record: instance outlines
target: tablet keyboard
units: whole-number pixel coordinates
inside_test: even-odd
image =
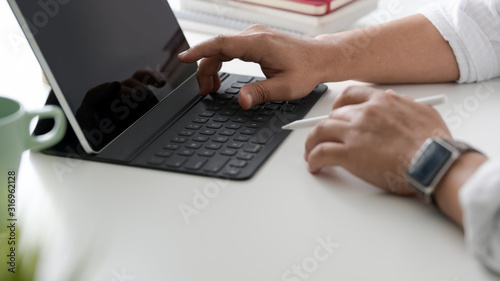
[[[236,179],[246,179],[253,175],[261,165],[286,137],[289,132],[281,130],[282,126],[303,117],[326,89],[326,85],[320,85],[309,95],[301,100],[270,102],[259,105],[247,110],[243,110],[238,103],[238,92],[243,85],[262,79],[248,76],[221,74],[223,85],[219,91],[202,99],[195,107],[191,109],[146,149],[137,160],[136,164],[158,169],[175,171],[187,173]]]

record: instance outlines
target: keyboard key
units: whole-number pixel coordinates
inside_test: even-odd
[[[190,124],[185,127],[187,129],[193,130],[197,130],[201,128],[201,125],[199,124]]]
[[[206,165],[205,165],[203,170],[210,173],[218,173],[226,164],[230,159],[230,157],[218,156],[220,157],[214,157],[210,159]]]
[[[155,165],[159,165],[163,164],[166,160],[165,158],[155,157],[154,157],[148,160],[149,165],[150,164]]]
[[[220,131],[219,130],[219,134],[225,136],[231,136],[235,134],[235,131],[233,130],[228,129],[224,129]]]
[[[297,105],[302,103],[304,101],[300,100],[297,100],[293,101],[289,101],[287,102],[288,104]]]
[[[190,156],[194,154],[195,152],[194,150],[186,149],[182,149],[184,150],[180,150],[178,153],[179,155],[186,156]]]
[[[219,100],[214,100],[214,103],[220,106],[225,106],[229,104],[230,103],[226,100],[222,100],[218,99]]]
[[[269,116],[275,115],[273,114],[275,113],[271,110],[269,110],[263,109],[265,110],[260,110],[258,113],[258,115]]]
[[[208,120],[210,119],[206,118],[198,117],[200,118],[196,118],[192,121],[195,123],[203,124],[207,122],[208,122]]]
[[[243,151],[251,153],[256,153],[260,151],[262,147],[261,145],[255,144],[250,144],[244,147],[246,148],[243,148]]]
[[[233,94],[220,93],[216,93],[218,94],[215,94],[215,98],[217,99],[224,100],[230,100],[234,97]]]
[[[235,88],[239,89],[246,85],[245,83],[233,83],[231,86],[231,88]]]
[[[252,81],[253,79],[253,77],[249,76],[243,76],[239,78],[238,77],[237,82],[242,83],[248,83]]]
[[[213,117],[213,121],[218,122],[224,122],[228,121],[229,118],[224,116],[218,116],[214,118]]]
[[[220,149],[222,146],[222,144],[216,143],[212,143],[208,144],[204,147],[208,149],[216,150]]]
[[[283,105],[281,109],[282,111],[289,112],[293,111],[298,107],[292,104],[288,103],[284,105]]]
[[[218,129],[222,127],[223,125],[220,123],[211,123],[205,126],[208,128],[214,129]]]
[[[226,124],[225,128],[232,129],[239,129],[241,126],[241,124],[229,123],[231,124]]]
[[[270,103],[266,103],[268,104],[265,104],[264,108],[270,110],[275,110],[279,108],[280,107],[279,104]]]
[[[192,140],[198,142],[206,142],[208,139],[208,137],[204,136],[195,136],[197,137],[193,137]]]
[[[223,116],[231,116],[235,114],[235,111],[234,110],[230,110],[226,109],[226,110],[221,111],[219,114]]]
[[[195,132],[191,130],[183,130],[179,132],[178,135],[183,136],[190,136],[194,135]]]
[[[201,117],[211,117],[215,115],[215,114],[214,112],[206,111],[207,112],[203,112],[198,115]]]
[[[173,153],[174,152],[165,149],[163,149],[159,151],[154,154],[159,157],[165,157],[163,158],[170,157]]]
[[[250,138],[250,136],[240,135],[235,137],[234,138],[235,141],[245,142],[249,140]]]
[[[253,123],[248,123],[246,126],[246,127],[251,128],[260,128],[262,125],[262,123],[252,122]]]
[[[220,153],[221,155],[232,156],[236,154],[237,152],[236,150],[232,149],[224,149],[220,151]]]
[[[251,117],[254,113],[254,112],[246,110],[247,111],[239,111],[238,114],[240,116],[247,117]]]
[[[169,158],[166,162],[166,166],[173,167],[180,167],[185,163],[187,159],[186,157],[177,156],[175,157]]]
[[[280,105],[286,103],[283,101],[275,101],[271,102],[271,103]]]
[[[236,117],[232,119],[232,122],[239,123],[244,123],[249,119],[246,117]]]
[[[239,88],[229,88],[225,90],[225,93],[230,94],[238,94],[239,92]]]
[[[252,137],[251,142],[255,144],[266,144],[273,135],[268,133],[260,133],[255,136]]]
[[[234,142],[229,142],[227,145],[228,148],[233,148],[238,149],[242,147],[243,147],[243,143],[242,142],[238,142],[232,141]]]
[[[247,164],[247,162],[243,160],[232,160],[229,162],[229,166],[240,168],[242,168],[246,166]]]
[[[227,142],[229,138],[225,136],[219,136],[215,137],[212,139],[214,142],[223,143]]]
[[[187,141],[188,140],[184,137],[175,137],[171,139],[172,142],[177,143],[183,143]]]
[[[252,120],[254,121],[263,122],[268,120],[269,118],[269,116],[258,115],[258,116],[253,117]]]
[[[244,129],[238,132],[242,133],[240,134],[248,135],[252,135],[257,131],[254,129]]]
[[[233,103],[232,101],[231,104],[226,105],[226,108],[229,109],[233,110],[237,110],[241,108],[239,104],[239,102]],[[238,100],[236,99],[235,99],[236,101]]]
[[[224,174],[231,176],[234,176],[238,175],[241,171],[240,169],[235,167],[229,166],[224,170]]]
[[[222,108],[221,107],[214,105],[207,105],[205,108],[205,110],[210,111],[218,111]]]
[[[250,160],[254,158],[254,154],[244,152],[240,152],[236,157],[241,160],[246,160],[246,161]]]
[[[216,131],[212,129],[203,129],[199,131],[199,134],[206,135],[211,135],[215,134]]]
[[[192,142],[187,144],[186,143],[185,147],[191,149],[197,149],[201,147],[201,144],[199,143]]]
[[[167,144],[162,147],[169,150],[177,150],[180,146],[176,144]]]
[[[199,170],[208,160],[208,159],[200,157],[192,157],[194,158],[190,158],[185,165],[184,168],[191,170]]]
[[[224,72],[219,72],[219,76],[221,80],[224,80],[228,75],[229,77],[229,74]]]
[[[210,157],[214,155],[215,153],[215,151],[211,150],[202,150],[198,152],[198,155],[201,156],[206,157]]]

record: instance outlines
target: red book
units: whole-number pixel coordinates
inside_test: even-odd
[[[232,0],[234,1],[241,2],[283,10],[304,14],[309,15],[320,16],[328,14],[346,5],[355,1],[356,0]]]

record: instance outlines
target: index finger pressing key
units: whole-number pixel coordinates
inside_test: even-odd
[[[223,56],[225,61],[235,58],[257,62],[258,62],[257,50],[254,49],[256,40],[252,40],[251,35],[246,36],[234,35],[218,35],[194,46],[178,55],[180,61],[187,62],[194,62],[206,57]]]

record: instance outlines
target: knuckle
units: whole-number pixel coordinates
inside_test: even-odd
[[[258,42],[264,43],[271,40],[274,36],[273,34],[265,30],[263,30],[257,33],[253,34],[255,40],[260,41]]]
[[[254,24],[248,28],[246,29],[249,30],[265,30],[269,28],[261,24]]]
[[[318,158],[320,158],[324,157],[327,153],[327,148],[325,143],[321,143],[317,145],[316,150]]]
[[[367,104],[362,110],[363,116],[366,118],[372,119],[375,116],[379,115],[381,111],[382,110],[380,105],[376,103],[370,103],[372,104]]]
[[[358,90],[360,86],[356,86],[350,85],[352,86],[349,86],[345,89],[344,90],[340,95],[344,96],[357,91]]]
[[[220,44],[222,44],[226,42],[227,42],[228,36],[224,34],[219,34],[214,37],[214,41],[215,41]]]
[[[317,135],[321,135],[328,130],[327,121],[328,120],[323,120],[317,124],[314,130]]]
[[[321,160],[321,156],[323,153],[321,152],[322,148],[321,149],[321,144],[319,144],[312,148],[308,160],[309,163],[317,165]]]
[[[335,99],[335,103],[338,103],[345,99],[346,95],[347,95],[346,92],[347,89],[345,89],[345,90],[338,94],[336,98]]]

